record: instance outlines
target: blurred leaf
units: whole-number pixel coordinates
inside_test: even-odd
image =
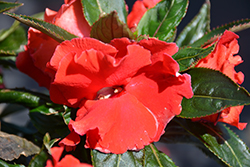
[[[190,99],[183,98],[181,106],[182,106],[182,111],[179,117],[188,118],[202,117],[216,113],[228,107],[234,106],[245,105],[250,105],[250,97],[248,92],[244,88],[240,87],[229,78],[222,73],[211,69],[201,68],[193,68],[187,71],[187,72],[191,77],[192,86],[194,94],[192,98]]]
[[[7,104],[7,105],[3,107],[1,112],[0,114],[0,118],[2,118],[17,112],[23,111],[25,108],[26,110],[26,108],[20,105],[14,104]]]
[[[116,11],[118,14],[119,20],[120,20],[124,23],[126,23],[127,14],[125,1],[123,0],[81,0],[82,5],[83,7],[84,15],[90,26],[91,26],[97,21],[105,14],[112,13],[110,12]]]
[[[160,39],[165,41],[172,37],[174,35],[176,28],[179,24],[182,18],[185,16],[188,4],[188,0],[164,0],[160,2],[153,8],[152,8],[146,12],[139,22],[137,27],[138,31],[138,35],[148,34],[151,37],[156,37]]]
[[[157,150],[157,148],[152,144],[150,144],[143,149],[139,151],[128,151],[123,154],[108,154],[102,153],[96,150],[92,150],[91,152],[92,156],[93,166],[97,167],[101,166],[118,167],[128,167],[126,166],[133,167],[155,166],[164,167],[176,167],[176,166],[170,158],[166,155]]]
[[[8,10],[19,7],[23,5],[23,3],[18,3],[14,2],[16,3],[4,2],[0,1],[0,13],[1,13]]]
[[[90,36],[106,43],[109,43],[112,39],[117,38],[126,37],[132,39],[133,39],[133,34],[130,30],[127,25],[120,21],[118,17],[116,12],[115,11],[102,17],[96,22],[93,25],[91,30],[91,34]]]
[[[23,91],[14,90],[8,89],[0,89],[0,103],[14,103],[22,105],[28,108],[33,108],[37,107],[42,104],[46,103],[47,100],[51,101],[50,100],[49,98],[47,99],[45,95],[40,94],[36,93],[31,93]]]
[[[20,26],[18,26],[15,30],[4,39],[0,42],[0,53],[3,54],[6,52],[13,53],[14,55],[22,51],[23,51],[23,47],[26,43],[26,34],[24,28]]]
[[[244,19],[246,20],[241,20],[230,23],[220,27],[214,29],[207,33],[202,37],[196,41],[192,44],[190,46],[194,47],[198,47],[207,45],[214,42],[218,37],[222,35],[225,30],[234,31],[232,32],[237,32],[250,28],[250,19]]]
[[[14,164],[16,165],[10,164],[9,164],[0,159],[0,166],[3,167],[26,167],[24,165]]]
[[[59,42],[62,42],[66,40],[72,40],[70,39],[74,38],[78,37],[61,28],[60,27],[50,23],[46,22],[42,20],[27,16],[14,14],[14,13],[5,12],[4,14],[14,18],[22,23],[34,28],[46,34],[54,39]]]
[[[172,56],[178,63],[180,68],[179,72],[180,71],[183,71],[188,69],[194,66],[198,61],[199,60],[205,57],[213,51],[214,47],[215,46],[211,46],[209,47],[204,49],[202,48],[193,48],[189,47],[180,49],[176,54]]]
[[[177,119],[173,120],[175,121],[179,124],[191,134],[198,138],[209,150],[223,162],[229,166],[238,167],[244,167],[249,166],[250,158],[250,153],[248,148],[237,135],[236,135],[229,129],[225,126],[218,124],[215,126],[212,124],[207,124],[199,122],[192,122],[191,120],[183,119]]]
[[[191,44],[195,41],[200,38],[206,33],[210,31],[210,2],[211,1],[207,0],[206,1],[201,8],[199,12],[183,30],[179,35],[176,41],[176,44],[180,47],[190,44]]]
[[[0,158],[6,160],[10,161],[14,159],[17,159],[20,155],[29,156],[35,154],[37,154],[39,151],[39,147],[38,147],[32,143],[25,139],[15,135],[11,135],[3,132],[0,132],[0,154]]]
[[[26,127],[20,126],[10,123],[6,122],[2,120],[0,120],[1,122],[1,130],[8,133],[15,134],[17,135],[21,133],[27,135],[27,134],[30,135],[35,133],[36,131],[36,130]]]

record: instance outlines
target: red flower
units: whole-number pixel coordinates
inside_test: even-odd
[[[55,76],[50,88],[51,99],[56,103],[63,104],[73,107],[79,107],[75,121],[69,122],[69,128],[72,132],[69,136],[62,141],[60,145],[73,146],[79,142],[80,137],[72,137],[77,135],[87,135],[86,143],[85,147],[96,149],[106,153],[123,153],[128,150],[135,150],[140,149],[152,142],[157,141],[164,132],[164,128],[173,117],[181,113],[181,103],[183,96],[191,98],[193,94],[191,87],[190,75],[186,74],[182,75],[178,73],[179,67],[176,61],[171,56],[179,50],[174,43],[168,43],[155,39],[143,40],[137,43],[133,42],[126,38],[112,40],[110,44],[105,44],[97,40],[90,38],[81,38],[63,42],[57,47],[53,56],[47,68],[50,73]]]
[[[229,77],[235,82],[239,84],[243,82],[244,78],[244,74],[242,72],[238,72],[238,73],[235,71],[234,67],[243,62],[240,56],[239,55],[235,56],[234,55],[238,53],[239,49],[238,41],[236,40],[240,37],[234,33],[229,31],[225,31],[223,35],[218,39],[215,50],[206,57],[200,60],[196,66],[197,67],[205,67],[221,71],[223,73]],[[205,117],[194,119],[192,120],[201,120],[199,119],[205,120],[216,123],[219,122],[224,122],[237,127],[241,130],[245,128],[247,124],[248,123],[239,123],[239,116],[243,108],[243,106],[238,106],[234,107],[230,107],[224,110],[220,113]]]
[[[47,63],[50,59],[53,54],[56,47],[59,43],[50,37],[39,31],[31,27],[28,32],[28,43],[25,47],[25,51],[20,53],[19,54],[16,61],[16,65],[19,70],[25,73],[34,79],[38,82],[40,86],[43,86],[49,88],[50,86],[51,78],[44,72]],[[80,37],[89,36],[90,32],[90,27],[86,21],[84,17],[82,9],[80,0],[65,0],[65,2],[62,6],[58,12],[53,11],[47,8],[45,11],[44,21],[52,23]]]
[[[132,10],[129,14],[127,18],[127,23],[129,28],[133,31],[135,31],[136,28],[140,20],[146,11],[150,9],[151,8],[153,8],[157,3],[161,1],[162,0],[137,0],[134,4]]]
[[[80,163],[80,161],[73,156],[71,155],[67,155],[63,158],[60,160],[61,155],[64,149],[63,147],[53,147],[52,149],[51,147],[52,158],[52,162],[49,158],[46,163],[46,167],[89,167],[93,166],[85,163]]]

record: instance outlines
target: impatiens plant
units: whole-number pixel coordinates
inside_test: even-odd
[[[235,67],[244,61],[238,54],[239,48],[237,31],[249,28],[250,20],[243,20],[210,30],[210,4],[209,0],[205,2],[200,11],[182,31],[177,34],[178,27],[187,12],[188,0],[137,0],[129,13],[126,3],[122,0],[65,0],[58,12],[47,8],[41,17],[15,14],[12,9],[24,5],[19,3],[0,2],[0,12],[17,20],[8,30],[0,31],[0,62],[3,68],[15,68],[31,77],[42,87],[48,89],[47,93],[21,88],[9,89],[5,88],[1,77],[0,103],[9,103],[17,113],[21,106],[28,108],[31,125],[26,127],[21,127],[1,120],[5,116],[14,112],[5,108],[0,115],[1,129],[0,165],[7,166],[65,167],[102,166],[176,166],[172,159],[164,152],[160,152],[161,148],[157,143],[173,144],[179,142],[193,144],[203,150],[206,154],[215,159],[222,165],[243,167],[250,166],[250,152],[248,148],[242,141],[228,126],[232,126],[242,130],[248,125],[239,120],[243,107],[250,104],[250,95],[241,85],[244,79],[244,73],[235,71]],[[23,24],[28,25],[27,38]]]

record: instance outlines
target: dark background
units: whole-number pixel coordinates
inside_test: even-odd
[[[250,18],[250,0],[211,0],[211,29],[221,25],[245,18]],[[159,146],[163,151],[167,149],[170,157],[175,161],[177,166],[184,167],[202,167],[219,166],[215,161],[207,157],[198,149],[193,146],[184,144],[177,144],[167,145],[159,144]],[[240,36],[239,40],[240,48],[239,54],[243,58],[244,62],[236,67],[236,71],[242,71],[245,75],[245,82],[241,85],[250,91],[250,38],[250,29],[236,33]],[[45,8],[49,8],[57,11],[60,7],[64,0],[18,0],[25,5],[21,7],[15,12],[19,14],[31,15],[39,12],[43,12]],[[38,87],[37,83],[30,78],[26,76],[26,75],[12,69],[8,70],[4,70],[5,83],[8,88],[19,87],[27,86],[31,89],[45,90]],[[198,12],[205,0],[190,0],[187,14],[178,28],[179,32]],[[232,127],[232,128],[250,147],[250,124],[244,131],[240,131]],[[6,16],[0,14],[0,29],[10,27],[13,21],[13,19]],[[245,107],[241,116],[241,122],[246,122],[250,123],[250,106]],[[128,5],[130,10],[131,10],[134,0],[126,0]],[[20,122],[16,121],[21,125],[24,124],[28,117],[24,117]],[[7,0],[10,2],[14,2],[14,0]],[[17,115],[17,117],[20,121],[20,116]]]

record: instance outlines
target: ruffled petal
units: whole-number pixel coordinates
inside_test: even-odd
[[[187,74],[179,75],[178,77],[170,75],[166,76],[162,74],[163,75],[154,75],[149,76],[142,74],[133,78],[130,82],[125,88],[127,92],[134,95],[143,105],[148,107],[156,117],[159,123],[158,133],[155,138],[155,140],[158,140],[164,131],[165,127],[172,118],[176,115],[180,114],[181,110],[182,110],[181,106],[181,102],[183,98],[183,96],[187,98],[191,98],[193,94],[191,86],[191,77]],[[150,77],[152,76],[155,78]]]
[[[76,133],[83,135],[87,133],[87,138],[92,140],[87,141],[88,145],[86,146],[92,148],[108,153],[110,152],[118,154],[126,152],[128,150],[135,150],[140,149],[151,142],[154,137],[158,127],[158,123],[155,118],[153,114],[133,96],[126,93],[117,98],[112,98],[103,100],[93,101],[88,101],[81,106],[85,108],[90,112],[81,119],[77,121],[70,123]]]
[[[132,76],[136,74],[139,69],[150,64],[151,64],[150,57],[151,57],[150,52],[142,48],[141,46],[135,44],[127,46],[127,55],[124,55],[124,57],[118,61],[113,57],[109,55],[108,46],[106,52],[108,55],[104,55],[103,52],[98,51],[93,49],[85,50],[81,50],[82,52],[80,56],[77,56],[81,53],[68,52],[70,54],[66,55],[67,51],[59,51],[63,49],[61,45],[58,47],[52,59],[59,59],[54,56],[62,57],[61,54],[65,54],[63,58],[61,58],[59,66],[50,90],[51,98],[53,102],[62,104],[66,104],[74,107],[78,106],[80,102],[84,99],[95,99],[97,92],[101,89],[105,87],[120,86],[127,84]],[[66,98],[57,97],[61,95]],[[79,52],[76,48],[75,52]],[[65,103],[65,99],[67,99],[67,103]],[[62,93],[58,93],[59,90]],[[109,52],[112,54],[114,52]]]

